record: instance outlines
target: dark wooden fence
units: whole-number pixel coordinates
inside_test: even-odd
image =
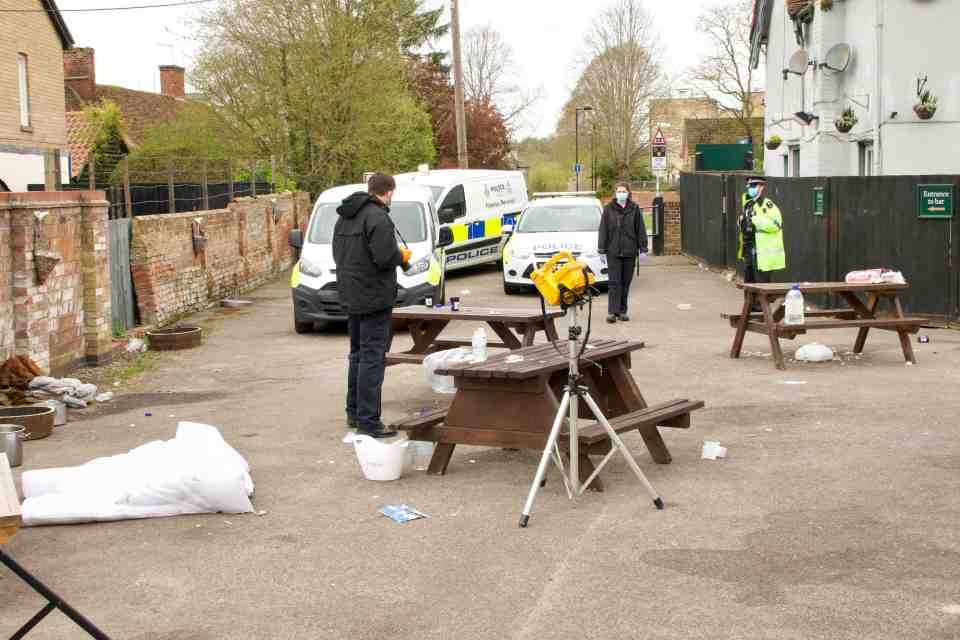
[[[930,176],[841,177],[825,178],[769,178],[767,193],[779,206],[783,215],[788,269],[777,274],[777,280],[788,282],[843,280],[847,272],[862,268],[884,267],[902,271],[912,286],[903,299],[908,312],[954,320],[960,317],[960,256],[952,237],[960,233],[960,214],[948,219],[925,219],[918,216],[916,186],[922,184],[953,184],[955,196],[960,196],[960,176]],[[714,267],[737,268],[737,224],[745,182],[744,175],[699,173],[681,175],[683,251]],[[824,188],[824,215],[814,215],[814,188]]]

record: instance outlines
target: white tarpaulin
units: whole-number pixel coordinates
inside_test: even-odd
[[[215,426],[180,421],[174,440],[150,442],[123,454],[93,460],[81,466],[29,471],[23,472],[22,483],[25,500],[22,506],[23,526],[30,526],[133,519],[212,512],[245,513],[254,511],[250,500],[254,487],[246,460],[227,444]]]

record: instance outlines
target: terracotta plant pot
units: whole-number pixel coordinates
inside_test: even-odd
[[[917,116],[922,120],[928,120],[932,118],[936,112],[936,108],[927,107],[919,104],[914,106],[914,110]]]

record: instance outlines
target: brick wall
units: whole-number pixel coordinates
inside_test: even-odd
[[[285,193],[238,199],[223,210],[138,217],[134,219],[131,265],[140,317],[147,325],[163,325],[175,321],[184,314],[203,309],[223,298],[239,295],[264,283],[290,268],[294,262],[294,255],[287,241],[289,229],[304,228],[310,213],[309,195],[304,193]],[[192,241],[194,220],[198,220],[206,241],[203,249],[195,254]]]
[[[0,193],[0,357],[7,358],[13,355],[27,355],[43,368],[56,374],[66,371],[84,362],[98,362],[108,356],[111,348],[110,319],[111,313],[106,234],[108,204],[102,192],[34,192],[30,193]],[[53,253],[60,259],[44,282],[39,282],[34,258],[38,251]],[[47,212],[38,220],[36,212]]]
[[[0,0],[0,9],[11,10],[36,9],[36,11],[17,13],[2,13],[2,35],[0,39],[0,125],[0,146],[8,145],[37,149],[57,149],[65,147],[66,137],[64,113],[65,109],[62,44],[50,18],[43,12],[41,3],[35,0]],[[31,126],[27,132],[20,128],[17,53],[26,53],[28,61],[28,77]]]
[[[679,192],[673,191],[668,191],[660,193],[664,199],[664,214],[663,229],[664,243],[662,255],[678,255],[682,253],[681,247],[680,224],[680,213],[681,205]],[[633,200],[640,206],[644,208],[651,207],[656,194],[649,191],[637,191],[632,193]]]

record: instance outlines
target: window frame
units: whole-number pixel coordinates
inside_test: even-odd
[[[791,177],[801,177],[800,166],[800,145],[794,145],[789,147],[790,163],[792,166],[792,170]]]
[[[21,131],[32,133],[32,117],[30,101],[29,62],[29,57],[27,53],[23,52],[17,52],[17,73],[19,122]]]
[[[872,141],[861,141],[858,145],[859,176],[864,177],[868,177],[873,175],[874,154],[874,145]]]

